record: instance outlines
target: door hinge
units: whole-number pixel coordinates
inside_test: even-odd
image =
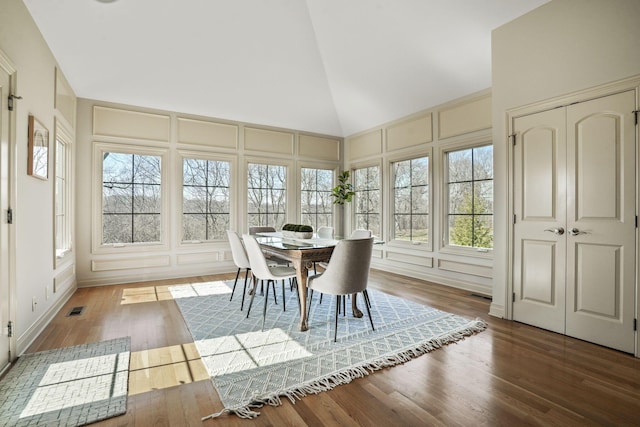
[[[516,214],[514,214],[513,217],[513,224],[516,224]]]
[[[638,217],[636,214],[635,219],[635,228],[638,228]]]
[[[9,224],[13,224],[13,212],[12,208],[9,208],[7,211],[7,223]]]
[[[638,125],[638,114],[640,111],[640,110],[635,110],[631,112],[634,114],[635,118],[635,125]]]
[[[634,331],[637,331],[637,319],[634,319],[633,326],[634,324]]]
[[[7,327],[7,334],[9,338],[13,337],[13,330],[12,321],[9,321]]]
[[[13,111],[14,109],[14,99],[18,99],[19,100],[23,98],[21,96],[17,96],[13,94],[9,94],[8,98],[8,102],[7,106],[9,111]]]
[[[515,302],[516,300],[516,295],[514,291],[512,294],[512,302]]]
[[[512,133],[514,134],[509,135],[509,137],[511,140],[512,141],[512,145],[516,146],[516,133]]]

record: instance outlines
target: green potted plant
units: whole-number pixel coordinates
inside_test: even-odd
[[[342,205],[346,202],[351,202],[355,194],[353,186],[349,181],[350,173],[347,169],[338,176],[338,185],[332,189],[332,195],[334,198],[333,204],[337,204]]]

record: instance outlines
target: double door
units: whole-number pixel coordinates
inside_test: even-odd
[[[636,242],[636,127],[634,119],[635,91],[628,91],[609,96],[516,118],[512,121],[515,138],[513,165],[514,176],[513,277],[513,319],[525,323],[631,353],[634,349]]]

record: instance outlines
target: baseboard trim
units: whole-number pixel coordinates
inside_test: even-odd
[[[16,353],[19,358],[43,331],[53,319],[55,316],[71,297],[77,289],[77,285],[74,281],[73,285],[67,287],[59,299],[44,313],[17,339],[16,346]]]

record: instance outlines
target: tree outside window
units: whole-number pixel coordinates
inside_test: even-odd
[[[248,226],[271,226],[279,230],[284,224],[286,220],[286,180],[287,168],[284,166],[249,163],[247,174],[247,199]]]
[[[392,163],[394,210],[393,214],[394,224],[394,239],[399,240],[421,242],[429,242],[429,157],[421,157]]]
[[[493,248],[493,154],[491,145],[470,148],[447,153],[448,187],[448,241],[450,245],[475,248],[489,249]]]
[[[354,210],[355,228],[371,230],[372,234],[380,236],[380,216],[381,202],[380,179],[380,170],[379,166],[364,167],[366,168],[355,169],[353,174],[355,196]]]
[[[332,198],[333,178],[333,171],[325,169],[301,168],[301,222],[312,226],[316,230],[322,226],[333,226],[333,202]]]
[[[206,241],[224,239],[226,231],[229,227],[230,221],[230,163],[225,161],[219,161],[189,158],[184,158],[183,163],[183,241]]]
[[[102,244],[127,243],[151,243],[160,241],[161,231],[161,156],[108,152],[104,152],[103,157],[103,166],[102,217],[103,227]]]

